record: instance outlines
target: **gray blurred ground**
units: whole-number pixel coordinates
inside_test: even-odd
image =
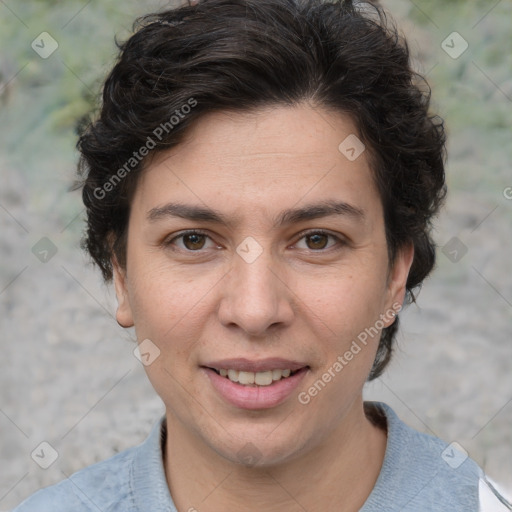
[[[29,1],[21,3],[7,0],[0,3],[0,326],[2,355],[0,377],[0,511],[9,509],[38,488],[59,481],[74,471],[141,441],[163,409],[132,352],[131,334],[121,329],[113,319],[114,303],[112,292],[102,285],[98,276],[78,247],[84,219],[78,193],[68,193],[76,159],[73,128],[76,118],[86,112],[115,53],[112,36],[126,37],[134,17],[167,2]],[[508,22],[512,14],[512,5],[506,1],[459,2],[383,0],[407,34],[419,70],[426,74],[433,88],[434,106],[446,119],[450,135],[448,173],[449,197],[435,233],[439,246],[437,271],[424,285],[417,303],[402,313],[402,328],[394,361],[385,376],[367,387],[368,398],[386,401],[412,426],[463,446],[505,488],[512,492],[512,170],[512,107],[512,37]],[[59,453],[56,462],[44,471],[34,462],[45,440]],[[42,54],[55,43],[41,32],[48,32],[59,46],[53,54],[42,59],[31,46],[33,40]]]

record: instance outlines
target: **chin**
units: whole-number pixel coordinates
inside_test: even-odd
[[[270,439],[268,433],[251,435],[247,432],[241,437],[231,437],[223,442],[219,440],[215,442],[210,441],[208,444],[221,456],[230,462],[250,468],[256,467],[261,468],[268,468],[277,466],[288,462],[300,456],[305,450],[306,442],[300,439],[297,434],[288,433],[287,437],[281,436],[274,436]]]

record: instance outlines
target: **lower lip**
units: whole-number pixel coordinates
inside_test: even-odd
[[[213,386],[225,401],[234,406],[243,409],[254,410],[271,408],[281,404],[296,390],[308,370],[306,367],[298,371],[293,375],[274,382],[270,385],[266,386],[246,386],[233,382],[226,377],[219,376],[213,369],[202,367]]]

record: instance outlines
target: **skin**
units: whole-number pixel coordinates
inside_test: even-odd
[[[138,342],[148,338],[162,351],[146,369],[150,381],[165,404],[168,433],[165,454],[165,470],[171,493],[179,511],[258,510],[275,511],[356,511],[364,504],[378,477],[386,448],[386,433],[368,420],[363,411],[362,390],[374,360],[379,338],[375,336],[306,406],[298,402],[297,394],[313,385],[362,332],[397,303],[402,304],[414,250],[406,246],[389,265],[382,207],[365,152],[351,162],[337,148],[344,139],[357,131],[350,118],[303,104],[244,113],[215,113],[202,117],[179,146],[158,155],[145,169],[135,192],[129,221],[126,269],[114,262],[119,324],[135,327]],[[302,362],[310,366],[297,391],[277,407],[250,411],[229,405],[217,393],[200,367],[205,362],[241,356],[255,361],[274,356]],[[277,225],[273,222],[283,210],[341,200],[363,213],[332,215]],[[211,208],[228,218],[228,224],[185,219],[163,214],[150,221],[147,214],[171,202]],[[251,264],[245,261],[235,250],[250,235],[263,251]],[[250,449],[258,453],[255,466],[243,463],[238,452]],[[176,238],[182,230],[201,229],[208,237]],[[333,236],[304,236],[321,228]]]

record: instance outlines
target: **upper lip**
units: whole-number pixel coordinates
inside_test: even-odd
[[[290,369],[292,372],[308,366],[307,364],[300,362],[279,358],[269,358],[258,360],[252,360],[245,358],[229,358],[231,359],[226,359],[209,362],[201,366],[217,369],[230,369],[249,372],[261,372],[282,369],[280,370]]]

